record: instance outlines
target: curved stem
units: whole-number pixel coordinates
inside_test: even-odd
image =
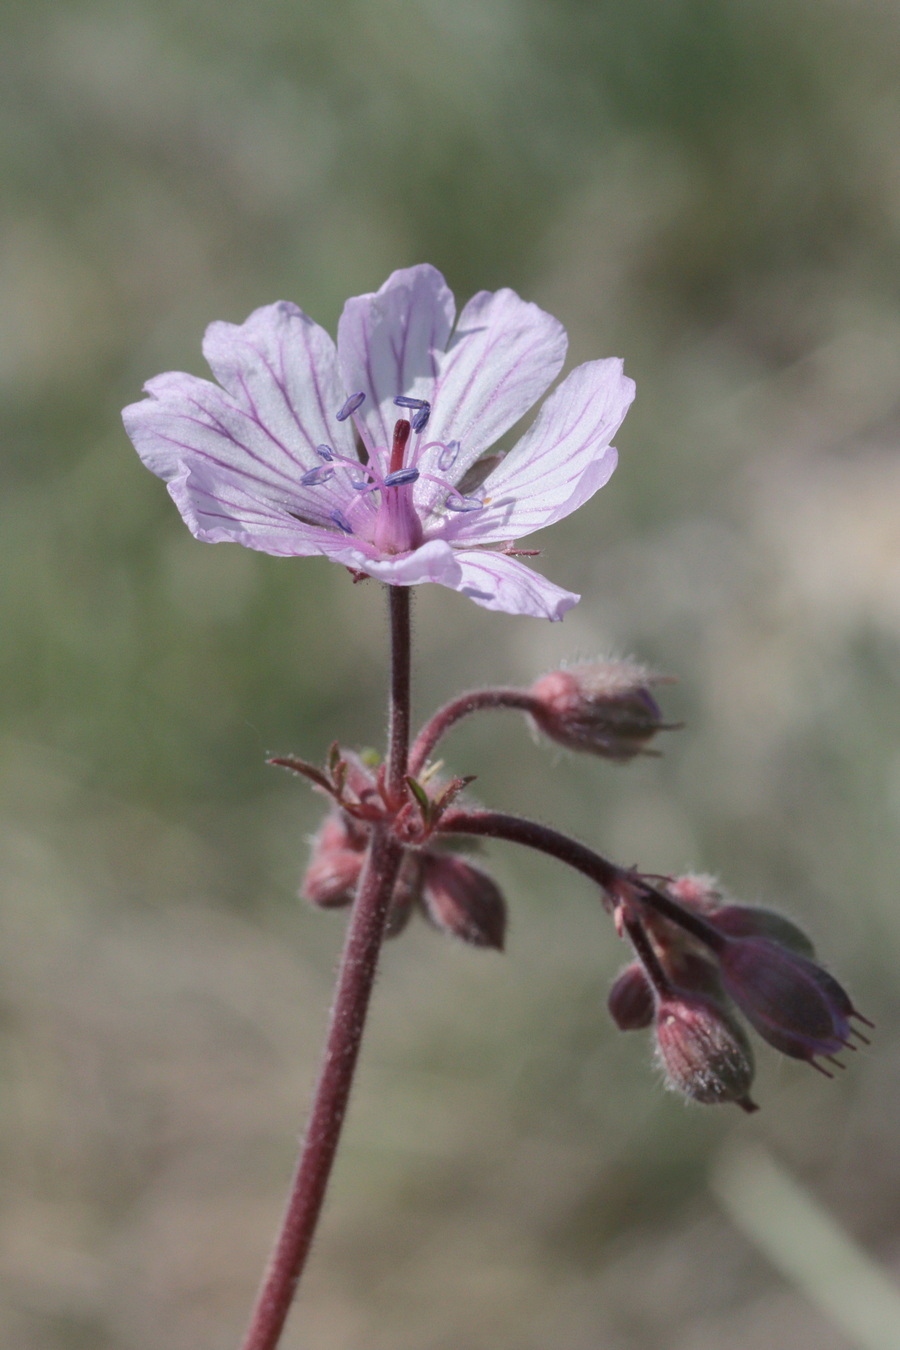
[[[490,688],[465,693],[438,710],[424,726],[415,740],[410,755],[409,772],[413,777],[420,773],[437,743],[453,725],[469,714],[484,709],[508,708],[531,712],[537,702],[527,691],[516,689]]]
[[[276,1350],[312,1243],[340,1137],[369,1006],[387,915],[403,856],[402,846],[381,826],[375,826],[347,930],[327,1036],[323,1062],[308,1125],[278,1240],[241,1350]],[[392,657],[388,728],[388,791],[399,797],[406,769],[410,720],[410,610],[408,589],[390,587],[390,605]]]
[[[441,818],[439,828],[440,833],[453,833],[497,838],[521,844],[554,857],[574,868],[599,885],[609,899],[615,901],[618,892],[624,883],[640,892],[638,898],[662,916],[699,939],[716,951],[720,951],[727,941],[719,932],[699,916],[685,909],[662,891],[650,885],[642,876],[620,867],[588,847],[554,829],[526,819],[498,812],[482,811],[449,810]]]

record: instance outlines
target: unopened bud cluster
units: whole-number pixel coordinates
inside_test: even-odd
[[[669,880],[662,889],[632,883],[623,888],[617,913],[621,928],[631,936],[638,959],[626,966],[613,983],[607,1004],[612,1017],[622,1031],[654,1026],[658,1058],[670,1087],[702,1103],[735,1102],[747,1111],[756,1109],[749,1095],[754,1073],[753,1052],[737,1014],[741,1013],[759,1035],[782,1054],[806,1061],[830,1077],[821,1060],[843,1067],[835,1057],[841,1050],[855,1050],[851,1038],[867,1040],[852,1024],[854,1019],[869,1025],[834,978],[814,960],[814,948],[803,930],[775,911],[728,903],[711,877],[689,875]]]
[[[484,871],[458,855],[427,846],[406,849],[387,920],[386,937],[396,936],[404,929],[414,909],[421,911],[436,928],[469,944],[503,950],[507,913],[505,899],[493,879]],[[349,905],[355,897],[372,828],[336,805],[327,815],[312,843],[310,860],[301,885],[301,896],[321,908],[336,908]],[[356,799],[368,800],[375,789],[375,777],[358,758],[353,758],[350,776]]]

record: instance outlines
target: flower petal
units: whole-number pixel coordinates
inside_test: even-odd
[[[238,406],[266,428],[271,438],[301,452],[307,468],[319,461],[309,456],[318,444],[326,443],[343,453],[354,455],[352,426],[338,422],[336,416],[346,398],[338,370],[335,346],[331,336],[293,303],[282,301],[255,310],[242,325],[214,321],[206,330],[202,351],[216,378]]]
[[[440,534],[458,544],[500,542],[521,537],[552,524],[574,511],[607,482],[617,464],[617,453],[608,443],[621,423],[634,396],[634,382],[623,374],[621,360],[609,359],[584,364],[574,370],[546,400],[533,426],[486,480],[480,493],[489,504],[482,510],[461,514],[446,522]]]
[[[148,398],[123,410],[125,427],[146,466],[172,485],[171,492],[192,530],[201,538],[232,538],[269,552],[301,552],[301,548],[270,548],[268,531],[274,524],[277,540],[296,533],[295,516],[303,527],[329,523],[331,512],[344,506],[353,495],[346,470],[339,470],[330,482],[305,488],[300,481],[304,473],[324,463],[315,453],[316,444],[327,443],[340,454],[355,457],[352,429],[333,417],[343,400],[333,342],[294,305],[283,302],[255,311],[243,326],[215,323],[207,331],[203,351],[225,388],[178,371],[159,376],[145,385]]]
[[[455,555],[461,569],[461,581],[455,588],[484,608],[557,621],[580,600],[580,596],[562,589],[514,559],[497,552],[476,550],[462,550]]]
[[[196,538],[208,542],[233,542],[278,556],[311,556],[319,553],[335,534],[330,530],[293,517],[285,509],[260,497],[245,475],[217,468],[197,459],[192,464],[184,463],[177,475],[168,482],[168,490],[187,525]]]
[[[441,274],[434,267],[424,264],[394,272],[378,291],[349,299],[346,304],[338,326],[338,359],[347,395],[363,391],[367,397],[358,414],[375,445],[390,446],[395,422],[400,414],[392,399],[401,394],[430,401],[439,353],[445,348],[455,316],[455,301]]]
[[[456,484],[475,460],[535,404],[559,373],[566,355],[567,335],[561,323],[532,303],[524,301],[513,291],[504,288],[496,292],[479,292],[464,307],[445,355],[440,358],[438,378],[429,397],[433,405],[432,417],[423,436],[426,441],[459,442],[460,448],[448,477]],[[423,479],[416,499],[427,505],[441,495],[441,490]],[[441,450],[437,449],[424,454],[421,468],[434,471]]]
[[[461,572],[456,553],[446,542],[438,540],[428,542],[412,552],[394,557],[378,557],[373,550],[371,555],[362,547],[355,547],[347,541],[346,536],[335,535],[321,542],[317,550],[333,560],[389,584],[406,586],[429,582],[435,582],[457,589]]]

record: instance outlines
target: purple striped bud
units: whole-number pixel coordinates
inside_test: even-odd
[[[753,937],[767,938],[795,953],[810,959],[815,955],[813,943],[801,929],[785,916],[765,908],[730,904],[724,905],[707,915],[708,921],[720,932],[727,936],[736,938]]]
[[[597,662],[581,664],[555,671],[538,679],[529,691],[534,701],[531,714],[539,729],[551,739],[572,750],[591,753],[624,763],[646,750],[646,743],[664,726],[661,711],[649,688],[654,679],[643,669],[625,662]]]
[[[503,950],[506,923],[506,906],[502,893],[490,877],[463,860],[452,855],[426,854],[423,858],[423,899],[426,913],[436,927],[473,945]]]
[[[815,1064],[816,1057],[828,1058],[847,1046],[853,1030],[849,1022],[852,1017],[860,1018],[849,997],[836,980],[816,963],[765,936],[729,939],[718,956],[723,983],[727,992],[760,1035],[785,1055]]]
[[[660,996],[656,1012],[656,1034],[658,1058],[666,1077],[667,1085],[691,1099],[704,1104],[735,1102],[748,1112],[758,1109],[748,1096],[755,1075],[752,1050],[742,1029],[718,1002],[705,996],[673,990],[671,994]]]

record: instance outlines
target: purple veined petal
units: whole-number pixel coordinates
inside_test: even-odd
[[[386,583],[405,586],[431,582],[457,589],[460,576],[460,568],[455,552],[446,542],[439,540],[430,541],[410,553],[389,558],[379,557],[363,543],[356,547],[343,536],[336,535],[321,542],[318,550],[333,560],[358,571],[362,571]]]
[[[192,465],[183,464],[177,474],[168,481],[168,490],[187,525],[196,538],[206,542],[233,542],[278,556],[313,556],[321,551],[322,544],[330,541],[330,531],[310,519],[299,520],[277,499],[269,500],[257,493],[247,479],[237,474],[213,471],[201,460]]]
[[[438,375],[431,398],[432,408],[428,436],[442,442],[459,441],[461,448],[452,468],[453,482],[459,481],[469,467],[534,405],[558,375],[566,356],[567,338],[563,324],[532,303],[524,301],[510,289],[493,292],[480,292],[463,309],[445,355],[441,357]],[[421,488],[416,499],[430,505],[437,497],[433,489]]]
[[[555,523],[579,507],[607,482],[617,464],[617,453],[609,442],[621,423],[634,397],[634,382],[623,374],[621,360],[611,359],[585,363],[574,370],[546,400],[533,426],[483,483],[481,492],[487,504],[483,512],[447,524],[441,535],[458,543],[494,543],[524,536]]]
[[[312,469],[322,467],[320,458],[304,447],[305,462],[273,439],[274,433],[241,410],[229,395],[212,383],[187,374],[172,372],[152,379],[145,387],[150,397],[123,410],[124,425],[145,465],[166,481],[180,480],[182,488],[178,501],[183,514],[194,483],[215,497],[225,490],[230,501],[237,502],[242,491],[248,501],[270,503],[276,511],[290,512],[313,521],[324,521],[351,496],[340,477],[319,485],[303,484],[303,476]],[[251,510],[247,526],[254,521]]]
[[[581,599],[579,595],[563,590],[517,560],[497,552],[476,550],[461,550],[455,554],[461,570],[461,581],[455,588],[481,606],[487,609],[557,621]]]
[[[335,345],[329,334],[292,303],[283,301],[255,310],[242,325],[216,322],[207,327],[202,351],[216,378],[238,406],[271,432],[273,440],[287,446],[309,468],[316,462],[310,454],[321,442],[345,455],[355,456],[352,423],[342,427],[335,417],[348,396],[339,374]]]
[[[394,400],[398,394],[430,402],[439,353],[446,347],[455,314],[455,301],[441,274],[432,266],[424,264],[394,272],[377,292],[351,298],[346,304],[338,326],[338,361],[346,389],[364,391],[367,397],[358,414],[376,444],[390,447],[397,410]]]

